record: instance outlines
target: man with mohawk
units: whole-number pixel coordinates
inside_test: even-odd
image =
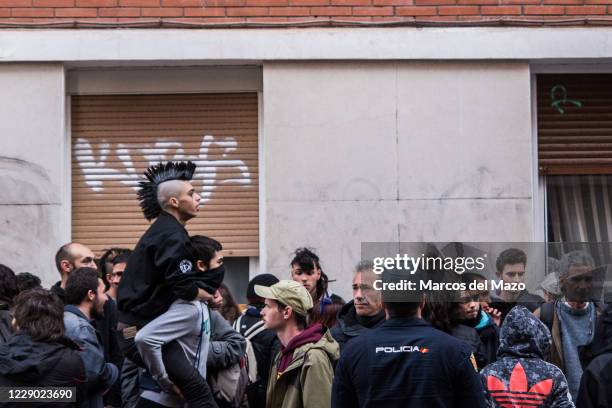
[[[194,251],[184,224],[197,215],[200,198],[190,181],[197,166],[191,162],[167,162],[150,167],[144,174],[147,180],[139,182],[138,199],[146,220],[156,219],[140,239],[130,257],[118,289],[119,324],[118,329],[119,339],[126,357],[141,367],[143,363],[137,351],[134,341],[137,331],[168,310],[176,299],[208,301],[213,299],[214,289],[198,284],[194,277],[196,261]],[[191,407],[216,407],[206,381],[189,365],[178,343],[174,341],[164,347],[164,357],[173,356],[174,363],[167,366],[168,374]]]

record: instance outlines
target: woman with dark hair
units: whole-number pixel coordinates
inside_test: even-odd
[[[336,323],[337,315],[339,311],[345,303],[342,298],[334,294],[330,294],[328,288],[329,278],[322,270],[319,258],[314,252],[307,248],[299,248],[295,251],[295,255],[290,264],[292,269],[291,274],[293,280],[302,284],[308,291],[313,299],[314,307],[309,313],[308,318],[308,325],[320,323],[329,328],[333,327]]]
[[[18,294],[18,288],[16,275],[14,273],[10,268],[0,263],[0,344],[6,343],[13,331],[11,321],[12,323],[12,316],[10,310],[13,302],[13,298]]]
[[[241,315],[241,312],[239,306],[234,299],[229,289],[225,284],[221,284],[219,288],[220,293],[222,298],[222,301],[219,309],[219,313],[225,318],[231,326],[237,318]]]
[[[470,292],[464,291],[432,291],[427,293],[425,305],[422,314],[424,319],[430,322],[433,326],[446,333],[465,342],[471,346],[479,369],[483,368],[488,362],[482,351],[482,344],[478,333],[475,329],[462,323],[468,318],[468,310],[478,310],[474,304],[478,305],[478,296],[471,296]]]
[[[9,340],[6,344],[0,345],[0,387],[76,387],[77,402],[53,403],[53,407],[76,407],[80,401],[84,401],[83,390],[86,379],[84,364],[79,354],[80,347],[64,335],[64,303],[52,292],[42,289],[32,289],[21,293],[15,298],[13,310],[16,333]],[[24,407],[23,400],[12,403],[4,403],[3,407]],[[27,403],[28,407],[46,406],[48,403]]]

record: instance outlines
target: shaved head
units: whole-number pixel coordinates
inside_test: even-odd
[[[183,180],[170,180],[159,184],[157,191],[157,197],[158,203],[162,210],[167,212],[174,216],[180,222],[184,224],[190,219],[197,215],[200,198],[191,182]]]
[[[178,199],[184,187],[185,183],[189,183],[187,181],[179,180],[170,180],[159,184],[157,191],[157,199],[159,204],[161,208],[165,210],[169,204],[169,200],[173,197]]]

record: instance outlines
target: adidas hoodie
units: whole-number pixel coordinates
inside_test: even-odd
[[[482,381],[489,398],[494,407],[503,408],[511,407],[548,408],[571,408],[575,407],[570,395],[567,381],[562,371],[554,365],[544,361],[550,350],[551,336],[547,327],[539,320],[524,306],[516,306],[509,313],[505,319],[500,331],[500,346],[497,353],[497,361],[485,367],[481,372]]]

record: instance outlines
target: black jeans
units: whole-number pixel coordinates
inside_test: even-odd
[[[153,401],[143,398],[139,398],[138,402],[135,407],[136,408],[168,408],[163,405],[157,403]]]
[[[164,365],[171,381],[179,388],[190,408],[218,408],[210,388],[206,381],[194,367],[192,363],[187,358],[180,345],[177,341],[173,341],[162,347],[162,356]],[[134,338],[124,339],[121,330],[117,330],[119,343],[123,352],[128,359],[140,367],[146,368],[134,342]]]
[[[201,376],[199,372],[187,358],[180,345],[177,341],[172,341],[163,347],[162,352],[162,358],[167,372],[170,379],[181,391],[190,408],[218,408],[210,388],[205,379]]]

